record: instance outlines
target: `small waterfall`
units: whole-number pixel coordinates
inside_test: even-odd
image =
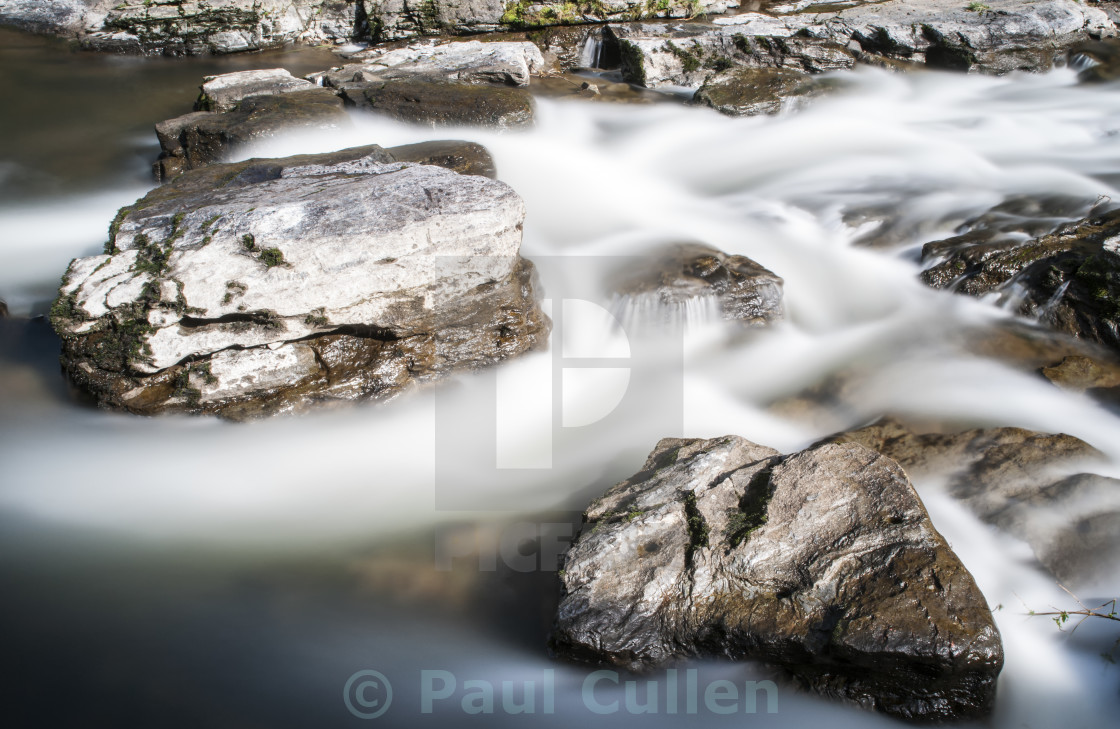
[[[695,331],[721,321],[721,309],[717,297],[706,295],[694,296],[675,301],[666,301],[657,293],[644,293],[633,295],[617,295],[612,299],[608,308],[626,331],[662,331],[667,327],[673,330]]]
[[[581,49],[579,65],[584,68],[599,68],[602,51],[603,42],[601,32],[591,32],[588,35]]]
[[[1043,307],[1038,311],[1038,321],[1046,321],[1054,311],[1064,296],[1070,285],[1072,279],[1066,281],[1056,289],[1054,293]]]

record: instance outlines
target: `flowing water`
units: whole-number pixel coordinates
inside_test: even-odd
[[[1099,473],[1120,473],[1120,418],[1011,364],[971,351],[1014,319],[995,305],[925,288],[916,278],[919,244],[951,234],[964,220],[1011,196],[1060,194],[1082,199],[1086,210],[1102,196],[1120,200],[1120,88],[1078,86],[1072,71],[998,78],[935,74],[895,75],[869,70],[843,74],[846,91],[794,114],[735,120],[676,104],[630,106],[539,100],[537,126],[524,133],[421,129],[356,115],[351,131],[286,136],[244,153],[258,157],[454,137],[479,141],[492,151],[502,178],[526,199],[524,255],[538,262],[556,329],[551,350],[385,404],[242,425],[188,418],[142,419],[92,410],[68,389],[57,369],[57,342],[40,319],[68,259],[99,250],[114,210],[144,193],[155,143],[149,124],[188,109],[202,73],[281,65],[303,72],[330,64],[317,52],[191,62],[82,56],[46,41],[3,31],[0,52],[6,104],[0,146],[0,292],[17,318],[0,323],[0,609],[7,708],[26,725],[292,726],[357,724],[342,697],[355,671],[377,669],[393,683],[395,698],[381,725],[681,725],[663,702],[655,716],[628,712],[623,691],[601,683],[596,698],[622,701],[619,713],[595,715],[580,695],[589,670],[550,661],[544,642],[559,588],[546,548],[569,539],[588,500],[636,470],[658,437],[736,434],[786,451],[889,413],[931,422],[1031,428],[1080,436],[1109,456]],[[998,727],[1105,726],[1120,710],[1119,671],[1101,656],[1117,635],[1088,622],[1073,637],[1026,611],[1072,604],[1019,540],[991,530],[929,480],[916,484],[933,520],[984,590],[1004,638],[1007,657],[993,723]],[[771,329],[747,332],[721,325],[708,301],[673,311],[608,296],[605,280],[630,262],[672,242],[700,242],[753,258],[785,278],[785,321]],[[777,713],[720,715],[704,709],[689,724],[888,726],[893,721],[781,685]],[[445,671],[462,681],[513,682],[518,702],[532,681],[535,713],[465,716],[456,697],[421,713],[421,670]],[[761,667],[693,663],[705,683],[768,678]],[[463,422],[493,441],[494,457],[447,440]],[[1086,599],[1120,594],[1119,571]],[[852,243],[873,237],[890,243],[873,250]],[[552,682],[551,714],[542,684]],[[582,357],[595,367],[564,367]]]

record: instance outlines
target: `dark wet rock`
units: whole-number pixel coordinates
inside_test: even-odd
[[[604,78],[594,79],[572,73],[564,73],[535,78],[530,89],[534,96],[561,99],[571,98],[585,101],[633,104],[679,103],[667,95]]]
[[[910,218],[900,219],[897,206],[892,200],[848,207],[843,212],[843,220],[848,227],[865,229],[852,242],[857,245],[868,247],[889,247],[908,243],[953,229],[959,234],[948,239],[927,244],[924,254],[927,261],[936,259],[963,245],[1011,240],[1019,241],[1048,234],[1062,225],[1086,217],[1097,205],[1097,199],[1065,195],[1014,195],[979,215],[975,208],[943,210],[939,215],[928,211],[918,221]]]
[[[1101,453],[1084,442],[1067,434],[1047,434],[1016,428],[977,429],[960,432],[918,432],[897,420],[885,419],[867,427],[830,438],[833,443],[859,443],[892,458],[917,477],[936,475],[948,477],[949,491],[984,520],[1028,542],[1042,565],[1063,582],[1074,586],[1093,585],[1110,574],[1120,556],[1120,481],[1089,473],[1077,473],[1076,469],[1101,458]]]
[[[526,89],[502,86],[409,80],[405,81],[377,81],[369,83],[353,83],[342,86],[341,91],[346,101],[357,108],[401,121],[434,127],[457,126],[476,126],[500,129],[516,128],[531,125],[533,120],[532,97]]]
[[[185,171],[216,162],[224,161],[246,144],[293,129],[329,129],[349,126],[350,121],[343,101],[334,90],[313,87],[308,83],[308,87],[277,94],[249,96],[238,101],[233,109],[225,112],[197,111],[156,124],[156,132],[162,152],[154,167],[157,179],[166,181]]]
[[[9,312],[8,307],[6,303],[3,299],[0,299],[0,318],[9,318]]]
[[[636,303],[648,296],[663,306],[681,307],[691,301],[714,298],[724,319],[762,326],[782,318],[782,278],[750,259],[739,255],[728,255],[716,249],[700,244],[679,244],[667,248],[659,254],[651,255],[647,265],[621,273],[614,287],[616,294]]]
[[[811,78],[802,72],[779,68],[742,68],[710,76],[696,93],[694,101],[731,116],[748,116],[777,113],[783,109],[798,106],[810,99],[824,94],[835,85]]]
[[[1120,275],[1120,210],[1113,210],[1077,222],[1063,225],[1050,234],[1024,240],[1024,235],[994,236],[983,230],[970,231],[954,238],[927,244],[923,252],[923,260],[936,262],[921,274],[922,280],[931,286],[974,296],[993,295],[1003,305],[1060,331],[1120,351]]]
[[[1078,79],[1084,83],[1102,83],[1114,81],[1120,78],[1120,39],[1113,38],[1094,41],[1089,41],[1075,45],[1069,50],[1068,55],[1070,64],[1080,69]]]
[[[391,151],[374,146],[327,154],[210,165],[187,173],[122,210],[112,224],[106,254],[72,261],[50,316],[63,341],[62,365],[73,381],[94,395],[101,405],[146,414],[173,411],[217,414],[236,419],[303,409],[319,403],[386,398],[451,371],[486,366],[543,344],[550,325],[535,301],[533,265],[518,256],[524,205],[509,187],[478,174],[461,174],[439,167],[400,162]],[[434,161],[447,158],[478,173],[493,171],[473,145],[410,145],[400,155]]]
[[[569,552],[561,575],[564,591],[550,645],[563,657],[642,670],[688,656],[755,659],[782,666],[810,688],[904,718],[953,719],[989,713],[1003,659],[1002,644],[985,600],[970,575],[932,525],[903,470],[893,461],[858,444],[819,446],[786,456],[734,436],[708,440],[667,438],[658,444],[639,473],[614,487],[586,510],[584,529]]]

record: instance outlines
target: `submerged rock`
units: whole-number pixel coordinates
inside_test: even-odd
[[[1039,321],[1061,332],[1120,351],[1120,212],[1115,209],[1058,227],[1052,233],[1036,238],[1026,238],[1022,235],[993,235],[986,229],[970,231],[951,239],[927,244],[923,251],[923,261],[932,264],[920,276],[928,285],[974,296],[992,295],[1002,305]]]
[[[750,116],[762,114],[775,114],[785,108],[789,108],[828,91],[833,85],[806,76],[803,72],[779,68],[743,68],[709,76],[694,97],[694,101],[731,116]]]
[[[486,366],[544,343],[549,326],[534,297],[532,265],[518,256],[524,205],[507,185],[487,178],[399,160],[392,151],[373,146],[343,152],[213,165],[187,173],[122,210],[113,222],[105,254],[71,262],[50,318],[63,340],[62,367],[104,406],[145,414],[172,411],[220,414],[235,419],[302,409],[319,402],[391,397],[409,386],[458,369]],[[485,170],[475,145],[411,145],[401,154]]]
[[[714,299],[723,318],[755,325],[765,325],[782,318],[782,278],[745,256],[725,254],[713,248],[699,244],[679,244],[668,248],[653,256],[645,266],[629,270],[620,276],[614,287],[617,294],[634,303],[650,299],[661,305],[679,308],[692,301]]]
[[[783,667],[812,689],[906,718],[947,720],[986,714],[991,708],[1003,656],[1000,638],[982,594],[970,575],[932,525],[904,472],[895,462],[860,445],[824,445],[786,456],[734,436],[712,439],[667,439],[659,442],[640,472],[614,487],[586,510],[584,529],[568,553],[561,576],[564,592],[550,645],[562,656],[642,670],[690,655],[763,660]]]
[[[346,84],[341,89],[344,98],[354,107],[400,121],[434,127],[457,126],[478,126],[499,129],[505,129],[529,126],[533,121],[532,97],[525,89],[505,87],[411,80],[407,81],[382,81]]]
[[[1101,459],[1099,451],[1071,435],[1042,433],[1016,428],[975,429],[962,432],[919,433],[896,420],[885,419],[867,427],[829,438],[830,443],[859,443],[894,459],[915,476],[947,476],[950,493],[984,520],[1029,543],[1041,564],[1061,581],[1072,586],[1096,586],[1100,579],[1108,580],[1120,557],[1120,480],[1075,471],[1080,465]]]

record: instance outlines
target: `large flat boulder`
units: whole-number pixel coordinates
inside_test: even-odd
[[[524,204],[508,186],[487,177],[398,160],[392,152],[374,146],[336,153],[215,165],[189,172],[122,210],[112,224],[105,254],[72,261],[52,312],[52,322],[63,339],[63,368],[105,406],[141,413],[188,411],[240,417],[302,409],[316,402],[388,397],[454,369],[484,366],[528,350],[543,342],[549,325],[533,297],[533,266],[519,257]],[[433,161],[445,158],[465,167],[478,166],[478,152],[414,145],[401,154]]]
[[[936,530],[899,464],[859,444],[821,445],[789,456],[734,436],[711,439],[665,439],[657,445],[640,471],[588,506],[583,530],[567,555],[562,573],[563,591],[551,644],[559,655],[642,670],[691,656],[755,659],[782,666],[809,687],[905,718],[950,720],[989,712],[1004,653],[987,604],[969,573]]]

